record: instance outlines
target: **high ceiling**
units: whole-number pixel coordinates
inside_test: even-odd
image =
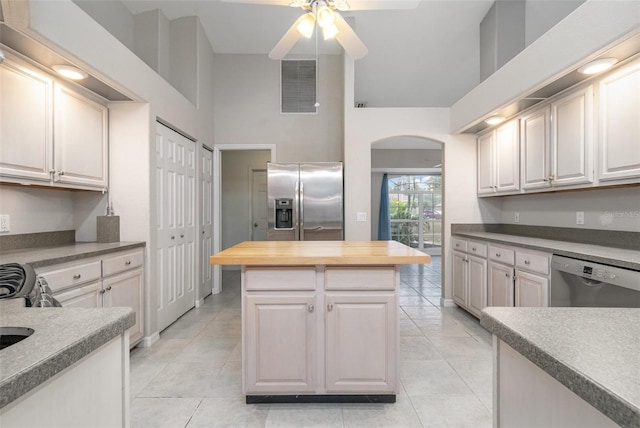
[[[421,0],[415,9],[401,10],[353,10],[342,13],[368,48],[369,54],[356,62],[356,101],[366,102],[368,107],[449,107],[479,82],[479,24],[491,6],[494,0]],[[285,32],[302,12],[299,8],[271,5],[231,3],[218,0],[122,0],[123,4],[134,14],[159,8],[169,20],[187,16],[198,16],[215,53],[222,54],[268,54]],[[319,53],[340,54],[342,50],[336,41],[325,42],[319,38]],[[290,52],[294,55],[315,55],[315,42],[300,43]]]

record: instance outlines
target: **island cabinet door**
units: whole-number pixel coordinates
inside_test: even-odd
[[[326,391],[330,393],[397,393],[398,324],[397,317],[397,298],[393,292],[369,293],[327,293],[325,297],[326,321]]]
[[[269,295],[261,294],[250,294],[245,297],[245,319],[243,336],[245,340],[245,394],[259,393],[280,394],[293,394],[314,392],[316,388],[317,313],[315,296],[311,293],[299,294],[290,294],[270,293]]]

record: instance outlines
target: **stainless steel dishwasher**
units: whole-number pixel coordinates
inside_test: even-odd
[[[605,265],[583,260],[553,255],[551,263],[550,306],[589,307],[619,307],[640,308],[640,271]]]

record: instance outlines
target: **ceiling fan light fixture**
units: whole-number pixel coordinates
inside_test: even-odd
[[[324,40],[328,40],[333,39],[335,38],[339,31],[336,25],[332,23],[331,25],[326,26],[322,28],[323,36]]]
[[[324,29],[324,28],[329,26],[334,25],[335,19],[335,15],[333,11],[330,7],[325,4],[318,6],[316,13],[316,18],[318,23],[320,27]]]
[[[592,61],[577,69],[579,73],[590,75],[599,73],[609,69],[619,61],[617,58],[603,58]]]
[[[312,13],[307,13],[302,16],[298,23],[296,27],[297,31],[303,36],[307,38],[311,38],[314,30],[316,18]]]

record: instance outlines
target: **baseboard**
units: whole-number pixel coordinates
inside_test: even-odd
[[[443,307],[455,307],[457,306],[453,299],[447,299],[441,298],[440,301],[440,306]]]
[[[204,304],[204,298],[200,298],[202,299],[197,299],[195,302],[195,308],[199,308],[203,306]]]
[[[158,332],[156,332],[149,336],[145,336],[142,340],[138,345],[139,346],[145,348],[146,348],[150,347],[160,339],[160,336]]]

